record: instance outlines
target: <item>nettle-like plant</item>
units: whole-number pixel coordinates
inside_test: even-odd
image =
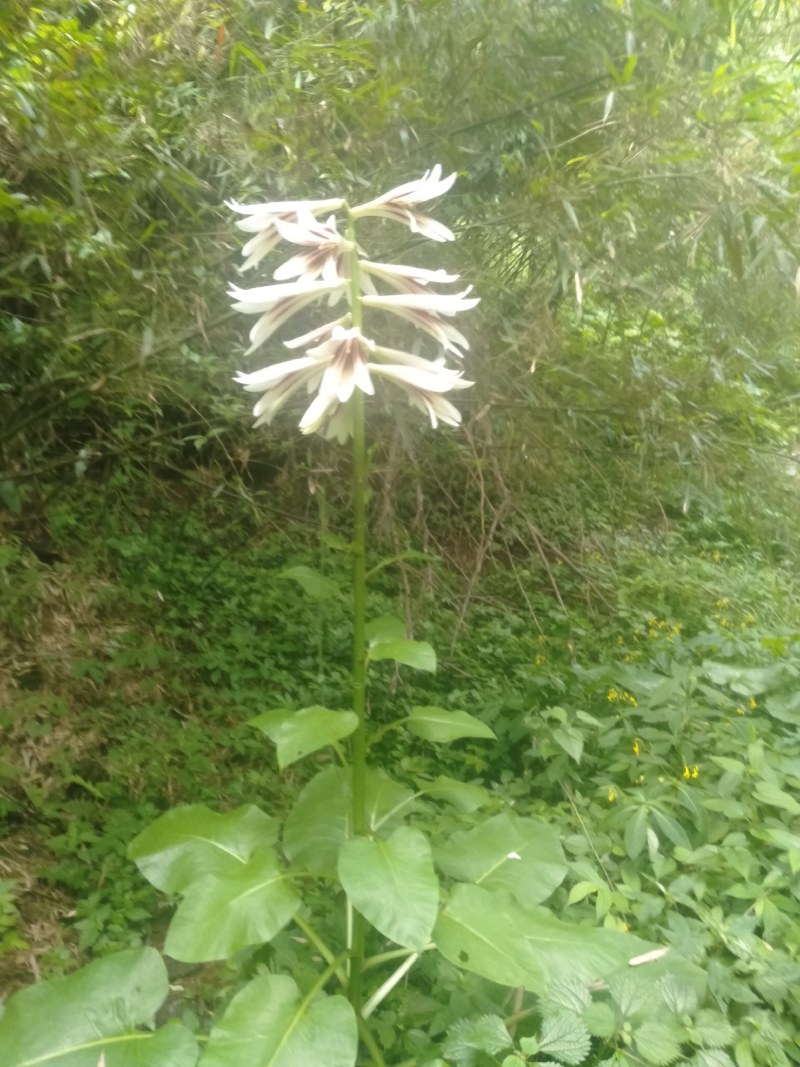
[[[384,660],[431,672],[437,660],[432,646],[409,638],[399,618],[368,618],[366,501],[368,480],[365,401],[380,386],[398,390],[432,422],[456,426],[461,416],[445,395],[471,384],[444,362],[448,354],[460,359],[468,341],[448,320],[478,303],[468,290],[445,296],[431,288],[458,280],[446,271],[372,262],[361,250],[354,231],[361,218],[397,220],[436,242],[453,239],[448,228],[418,212],[417,205],[446,192],[455,180],[436,167],[424,176],[354,208],[342,199],[232,206],[248,239],[243,269],[256,266],[283,239],[303,249],[274,272],[275,285],[231,291],[237,310],[260,316],[250,334],[252,353],[298,310],[323,301],[341,314],[286,344],[306,354],[237,377],[246,390],[260,394],[253,414],[265,424],[298,392],[313,394],[299,429],[352,442],[353,667],[351,708],[273,708],[251,722],[275,745],[280,770],[326,748],[332,755],[300,791],[284,822],[252,805],[219,814],[199,804],[167,811],[133,841],[129,853],[150,883],[179,900],[163,946],[170,957],[189,963],[248,959],[251,974],[206,1037],[199,1038],[179,1021],[153,1029],[152,1019],[169,991],[166,967],[155,949],[140,948],[96,961],[70,977],[43,982],[12,997],[0,1022],[3,1067],[194,1067],[323,1067],[385,1066],[380,1020],[388,997],[403,998],[417,968],[427,995],[450,989],[466,971],[487,980],[482,1010],[459,1018],[443,1004],[449,1035],[417,1028],[414,1064],[504,1062],[587,1064],[628,1049],[636,1062],[669,1063],[681,1055],[684,1023],[656,1022],[623,1007],[647,988],[658,1005],[658,981],[702,988],[702,974],[675,956],[619,931],[565,923],[543,906],[569,872],[558,836],[547,822],[498,808],[487,789],[449,777],[399,781],[368,757],[388,728],[436,745],[495,736],[484,722],[462,710],[417,706],[396,722],[370,727],[367,697],[369,672]],[[371,327],[372,316],[409,322],[439,349],[432,359],[379,343]],[[271,955],[258,952],[270,943],[283,946]],[[275,973],[282,959],[294,973]]]

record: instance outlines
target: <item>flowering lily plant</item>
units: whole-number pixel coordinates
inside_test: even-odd
[[[190,964],[232,959],[256,973],[235,994],[200,1045],[192,1029],[177,1021],[153,1029],[152,1020],[171,989],[166,968],[157,950],[146,946],[94,961],[75,975],[21,991],[10,999],[0,1020],[2,1067],[143,1067],[354,1067],[358,1064],[444,1067],[506,1052],[504,1066],[523,1067],[542,1051],[571,1066],[588,1062],[594,1037],[616,1034],[613,1012],[591,998],[614,974],[640,962],[656,968],[665,951],[615,931],[571,926],[541,906],[569,873],[557,833],[546,820],[502,810],[484,819],[475,814],[496,802],[485,787],[441,775],[434,780],[405,771],[403,782],[367,759],[387,730],[405,730],[418,744],[494,738],[489,725],[465,711],[432,706],[414,707],[398,720],[372,727],[367,712],[368,671],[386,660],[421,671],[436,670],[435,650],[424,642],[409,639],[403,621],[386,615],[367,621],[366,506],[368,476],[364,401],[380,388],[397,389],[436,424],[458,425],[461,416],[445,395],[470,385],[445,358],[461,358],[469,343],[449,320],[478,303],[468,288],[454,294],[435,291],[459,280],[445,271],[376,262],[366,258],[355,237],[356,222],[369,216],[399,222],[434,242],[453,239],[449,228],[419,212],[417,205],[448,191],[455,179],[436,166],[422,177],[354,208],[341,199],[232,205],[248,238],[242,271],[256,266],[284,239],[302,250],[273,271],[273,284],[252,289],[230,288],[238,311],[259,316],[249,335],[252,353],[296,312],[321,302],[339,314],[284,344],[305,354],[236,377],[246,390],[259,394],[254,411],[257,425],[267,423],[299,392],[311,397],[300,419],[300,430],[352,442],[352,703],[349,709],[272,707],[249,723],[274,743],[280,770],[326,748],[332,756],[302,787],[283,822],[252,804],[219,814],[199,803],[167,811],[135,838],[128,852],[149,882],[178,901],[163,946],[169,957]],[[446,962],[426,967],[419,1000],[431,1002],[431,975],[442,974],[455,1002],[424,1013],[430,1028],[402,1026],[404,1043],[390,1048],[385,1001],[406,982],[416,964],[437,954]],[[377,316],[411,323],[439,348],[429,357],[378,342],[371,324]],[[496,1013],[463,1018],[452,1013],[468,1001],[460,970],[485,978],[479,1004],[495,1003]],[[277,943],[266,968],[260,949]],[[441,1017],[453,1023],[443,1040]],[[647,1063],[672,1062],[660,1052]]]
[[[245,243],[243,271],[256,266],[282,239],[303,249],[272,272],[275,284],[249,289],[232,286],[230,292],[236,311],[260,316],[251,330],[249,354],[255,351],[296,312],[321,301],[342,314],[283,344],[291,350],[305,349],[304,355],[236,376],[247,391],[262,394],[253,409],[257,425],[268,423],[297,391],[315,395],[299,422],[301,431],[345,441],[354,434],[354,391],[374,396],[376,381],[401,389],[410,403],[428,415],[434,428],[440,422],[457,427],[462,416],[444,394],[471,386],[460,371],[446,366],[444,353],[460,358],[469,346],[466,338],[448,319],[475,306],[479,299],[469,296],[471,286],[456,294],[435,292],[433,286],[456,282],[459,275],[412,266],[377,263],[366,258],[355,239],[356,220],[372,216],[404,223],[414,232],[439,242],[454,239],[450,229],[419,212],[415,206],[449,191],[457,175],[443,176],[438,164],[419,179],[398,187],[380,197],[352,208],[342,199],[280,202],[242,205],[232,201],[229,206],[244,217],[236,224],[245,232],[255,234]],[[364,318],[380,311],[412,323],[436,342],[442,354],[432,359],[379,343],[365,327]],[[345,216],[345,233],[339,233],[336,211]],[[333,211],[324,221],[317,216]]]

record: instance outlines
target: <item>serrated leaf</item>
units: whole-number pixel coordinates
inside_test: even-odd
[[[224,876],[209,875],[189,886],[170,924],[165,943],[165,952],[174,958],[186,962],[203,962],[229,958],[244,948],[269,941],[289,922],[301,902],[288,873],[280,868],[273,849],[259,851],[237,870]]]
[[[681,1055],[681,1041],[682,1031],[677,1025],[652,1021],[646,1021],[634,1031],[634,1036],[637,1052],[646,1062],[652,1064],[656,1067],[667,1067]]]
[[[224,875],[243,865],[255,850],[272,844],[277,840],[278,822],[254,806],[247,805],[230,812],[219,814],[202,805],[174,808],[161,816],[133,840],[127,852],[150,883],[166,893],[180,893],[193,882],[210,874]]]
[[[562,1012],[543,1018],[538,1040],[540,1052],[549,1054],[572,1067],[581,1063],[588,1055],[591,1045],[591,1037],[584,1023],[572,1013]]]
[[[698,998],[694,989],[689,985],[680,981],[671,974],[660,979],[656,983],[656,990],[667,1009],[677,1016],[691,1015],[696,1011],[698,1004]]]
[[[320,995],[312,999],[301,996],[293,980],[284,974],[256,977],[234,997],[221,1019],[212,1030],[199,1067],[306,1067],[313,1064],[323,1064],[327,1067],[355,1067],[358,1042],[356,1018],[351,1006],[344,997]]]
[[[442,1048],[443,1056],[457,1060],[473,1059],[469,1054],[479,1050],[493,1057],[514,1044],[502,1018],[493,1014],[484,1014],[476,1019],[461,1019],[449,1028]]]
[[[412,708],[406,724],[409,731],[416,736],[431,742],[448,742],[467,737],[496,739],[495,733],[485,724],[478,719],[464,711],[451,711],[432,706]]]
[[[553,1015],[563,1012],[570,1012],[577,1015],[581,1014],[591,1002],[591,994],[586,983],[573,975],[566,975],[554,979],[549,985],[547,996],[543,999],[541,1009],[543,1014]]]
[[[284,569],[274,576],[279,579],[291,580],[297,583],[310,598],[320,601],[338,596],[340,591],[337,583],[314,569],[304,565],[300,565]]]
[[[168,1062],[171,1067],[192,1067],[197,1058],[197,1046],[193,1035],[180,1024],[174,1023],[154,1032],[138,1029],[149,1022],[166,997],[169,987],[166,969],[158,953],[153,948],[139,948],[118,953],[93,962],[69,976],[39,982],[11,996],[0,1019],[0,1044],[3,1067],[30,1067],[45,1064],[49,1067],[97,1067],[100,1054],[104,1051],[108,1067],[153,1067]]]
[[[446,906],[440,914],[434,929],[433,939],[442,955],[457,966],[503,985],[521,986],[539,995],[544,993],[546,985],[545,976],[533,953],[520,939],[517,927],[493,895],[480,887],[472,885],[456,885]]]
[[[695,1064],[699,1067],[734,1067],[734,1062],[726,1052],[720,1049],[710,1049],[708,1050],[698,1050],[695,1056]],[[775,1059],[773,1063],[781,1063],[781,1060]],[[785,1059],[783,1062],[788,1063]]]
[[[418,830],[408,827],[400,827],[386,840],[358,837],[345,841],[340,851],[338,868],[340,880],[351,903],[379,932],[394,942],[410,949],[421,950],[428,944],[436,920],[439,898],[439,887],[427,838]]]
[[[460,881],[473,882],[491,890],[502,889],[509,891],[520,903],[534,905],[546,899],[559,885],[567,873],[567,864],[556,833],[548,824],[531,818],[522,818],[506,812],[485,821],[471,830],[454,833],[436,852],[437,862],[445,873]]]
[[[610,976],[607,980],[608,990],[617,1005],[622,1019],[627,1020],[646,1012],[652,1007],[653,994],[645,981],[641,980],[636,971],[627,968]]]
[[[426,642],[416,641],[405,639],[399,639],[376,644],[370,646],[367,657],[369,661],[391,660],[411,667],[415,669],[430,672],[436,672],[436,655],[431,645]]]
[[[484,787],[470,783],[464,783],[446,776],[440,776],[431,783],[419,783],[419,792],[436,799],[441,799],[451,804],[459,810],[465,813],[471,813],[488,803],[491,798],[489,793]]]
[[[693,1029],[696,1035],[695,1041],[707,1048],[721,1048],[731,1044],[735,1038],[735,1032],[728,1020],[722,1013],[709,1009],[702,1009],[696,1016],[693,1023]]]
[[[250,720],[248,724],[265,733],[276,746],[278,763],[281,770],[307,755],[343,739],[353,733],[358,725],[358,718],[353,711],[334,711],[321,706],[313,706],[296,711],[284,708],[274,709]]]
[[[610,1040],[617,1031],[617,1022],[615,1013],[611,1005],[604,1001],[591,1002],[584,1012],[582,1017],[591,1035],[604,1040]]]

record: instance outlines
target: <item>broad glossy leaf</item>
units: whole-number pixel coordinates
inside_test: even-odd
[[[790,794],[783,790],[773,782],[765,781],[758,781],[755,786],[754,793],[757,798],[767,805],[781,809],[792,815],[800,815],[800,803]]]
[[[469,737],[496,739],[495,733],[483,722],[463,711],[451,711],[433,706],[412,708],[406,726],[412,734],[432,742],[448,742],[462,738]]]
[[[154,949],[143,948],[126,951],[95,961],[70,976],[42,981],[11,996],[0,1019],[0,1047],[3,1067],[31,1067],[35,1064],[50,1067],[96,1067],[102,1052],[107,1067],[191,1067],[198,1057],[195,1038],[181,1024],[171,1024],[155,1032],[136,1028],[148,1023],[161,1005],[168,992],[168,977],[162,960]]]
[[[295,869],[312,872],[335,871],[339,849],[347,836],[350,801],[348,777],[337,767],[328,767],[311,779],[302,790],[285,821],[283,832],[283,850]]]
[[[345,1067],[354,1067],[358,1043],[356,1019],[352,1007],[344,997],[320,995],[311,1000],[301,996],[293,980],[281,974],[255,978],[234,997],[219,1023],[213,1028],[199,1067]]]
[[[272,710],[251,720],[249,724],[265,733],[276,745],[279,768],[283,769],[299,759],[350,735],[358,727],[358,718],[353,711],[334,711],[318,705],[295,711],[283,708]]]
[[[390,660],[407,665],[418,670],[436,672],[436,655],[432,647],[426,642],[415,641],[404,639],[398,639],[369,646],[368,657],[369,661]]]
[[[503,985],[520,986],[539,995],[545,992],[546,984],[545,975],[529,946],[521,940],[520,933],[495,896],[486,890],[474,885],[456,885],[446,906],[440,914],[434,929],[433,939],[440,952],[455,965]]]
[[[491,890],[504,889],[511,893],[521,904],[535,905],[546,899],[561,883],[567,872],[567,865],[556,833],[549,825],[531,818],[522,818],[510,813],[502,813],[469,830],[455,833],[436,852],[437,863],[445,873],[460,881],[473,882]]]
[[[167,893],[182,892],[192,883],[208,875],[223,875],[243,865],[255,850],[272,844],[277,840],[278,822],[251,804],[231,812],[219,814],[202,805],[175,808],[165,813],[134,839],[128,850],[129,857],[134,860],[142,873],[154,886]]]
[[[419,830],[401,826],[386,840],[358,837],[345,841],[340,852],[338,869],[340,880],[352,905],[384,936],[408,949],[422,949],[430,940],[438,909],[439,887],[427,838]]]
[[[338,768],[330,767],[320,772],[305,786],[285,822],[283,838],[283,850],[295,869],[314,872],[335,871],[340,846],[347,839],[350,825],[350,786],[346,775]],[[395,819],[408,813],[414,800],[415,793],[378,770],[368,769],[366,780],[367,826],[373,833],[383,827],[389,827]]]
[[[176,959],[186,962],[202,962],[228,958],[244,948],[271,940],[290,920],[301,902],[289,875],[279,867],[275,851],[268,849],[254,854],[248,862],[225,876],[210,875],[192,884],[188,889],[171,922],[165,944],[165,951]]]
[[[431,783],[419,783],[419,791],[435,799],[441,799],[451,804],[459,810],[465,813],[470,813],[480,808],[490,800],[490,795],[485,788],[471,783],[464,783],[446,776],[440,776]]]
[[[336,582],[310,567],[302,565],[293,567],[284,569],[275,576],[280,579],[287,579],[295,581],[310,598],[317,600],[325,600],[336,596],[341,592]]]

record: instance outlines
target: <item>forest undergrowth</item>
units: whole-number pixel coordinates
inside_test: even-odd
[[[412,790],[450,774],[489,790],[489,813],[537,814],[555,827],[568,858],[569,875],[552,899],[557,914],[672,946],[704,969],[720,1015],[706,1021],[724,1047],[739,1043],[737,1062],[789,1062],[798,1055],[792,992],[800,978],[796,876],[800,866],[800,743],[795,725],[800,664],[800,590],[792,571],[717,530],[686,524],[564,550],[544,563],[536,546],[510,553],[499,534],[484,556],[479,592],[473,592],[463,554],[449,561],[429,551],[384,568],[371,595],[371,612],[403,615],[412,635],[442,648],[438,671],[422,680],[401,666],[386,666],[375,680],[371,710],[375,723],[389,723],[408,704],[466,710],[495,730],[497,744],[464,740],[434,754],[424,742],[396,747],[389,730],[380,743],[380,763]],[[347,699],[350,610],[340,591],[350,562],[333,522],[320,525],[317,502],[308,497],[308,520],[279,526],[253,500],[194,497],[175,487],[113,495],[86,484],[63,495],[49,510],[47,562],[17,536],[2,542],[4,744],[0,756],[2,818],[9,831],[0,852],[0,972],[8,991],[119,949],[160,940],[172,905],[158,898],[125,856],[128,842],[167,807],[192,801],[227,810],[254,800],[268,811],[284,812],[325,753],[304,770],[279,773],[248,721],[268,706],[340,705]],[[178,987],[167,1010],[198,1027],[215,1011],[243,973],[291,953],[291,939],[281,934],[271,946],[232,965],[175,966]],[[410,986],[381,1025],[387,1048],[408,1051],[398,1024],[405,998],[422,996]],[[432,1034],[447,1031],[447,1015],[432,1003],[420,1015]],[[458,995],[481,1006],[478,980]]]

